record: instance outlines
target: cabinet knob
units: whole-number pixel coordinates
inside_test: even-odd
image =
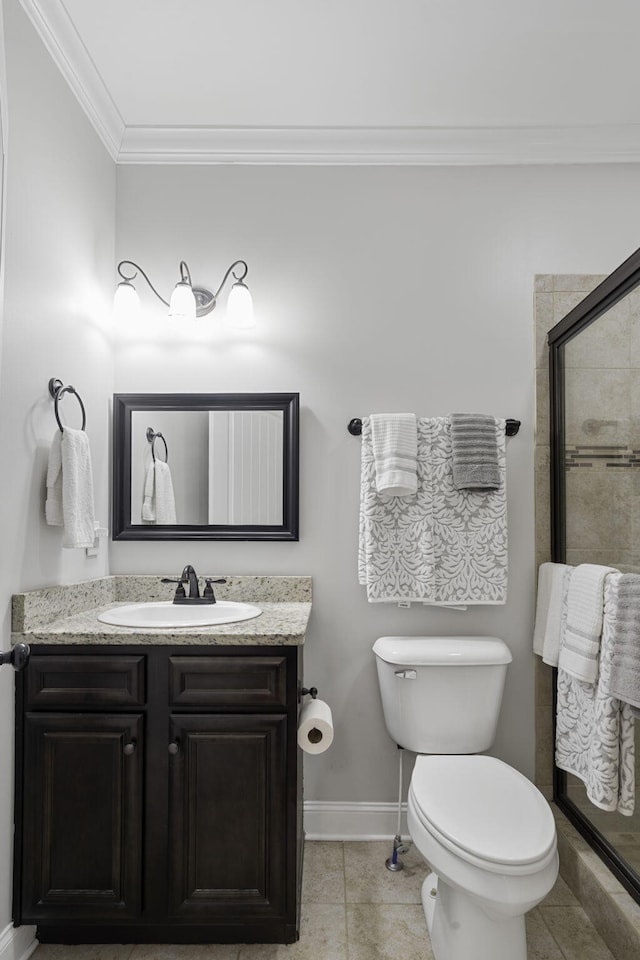
[[[178,740],[175,741],[168,744],[168,750],[169,754],[174,755],[174,756],[178,754],[180,749]]]
[[[123,753],[127,756],[131,756],[135,752],[136,746],[136,742],[137,741],[133,740],[126,744],[123,749]]]

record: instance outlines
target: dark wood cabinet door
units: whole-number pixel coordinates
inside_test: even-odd
[[[142,715],[66,714],[26,713],[24,728],[24,754],[22,904],[22,922],[131,918],[139,916],[141,901],[142,744],[143,722]]]
[[[217,920],[232,924],[284,916],[286,897],[286,715],[255,715],[195,715],[171,717],[170,739],[170,915],[176,919]]]

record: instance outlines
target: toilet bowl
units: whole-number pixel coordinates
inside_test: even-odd
[[[490,748],[495,736],[510,653],[503,640],[493,637],[410,637],[392,636],[380,638],[373,644],[386,727],[396,744],[418,753],[408,795],[408,824],[411,838],[432,869],[423,886],[422,900],[436,960],[527,960],[524,914],[549,894],[559,871],[555,825],[548,802],[528,779],[504,762],[482,753]]]
[[[408,800],[408,824],[411,837],[433,871],[424,882],[422,898],[435,957],[442,960],[527,960],[524,914],[540,902],[552,888],[558,872],[555,826],[550,808],[536,787],[517,771],[501,761],[487,756],[418,756],[412,777]]]

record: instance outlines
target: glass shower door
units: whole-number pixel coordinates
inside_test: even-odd
[[[612,566],[623,572],[640,573],[640,286],[640,250],[550,331],[552,402],[552,516],[553,560],[573,565],[592,563]],[[578,777],[555,768],[555,800],[640,903],[640,792],[632,816],[600,809],[587,796],[585,785]],[[640,748],[635,755],[635,783],[640,791]]]

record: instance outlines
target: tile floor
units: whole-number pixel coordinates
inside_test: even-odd
[[[381,842],[317,842],[306,843],[303,884],[301,938],[293,945],[209,945],[187,946],[161,945],[103,945],[82,946],[40,945],[32,956],[32,960],[285,960],[433,960],[420,899],[420,887],[428,868],[413,847],[403,856],[405,870],[392,874],[383,864],[390,851],[390,844]],[[560,878],[546,900],[527,916],[528,960],[615,960],[565,883]]]

